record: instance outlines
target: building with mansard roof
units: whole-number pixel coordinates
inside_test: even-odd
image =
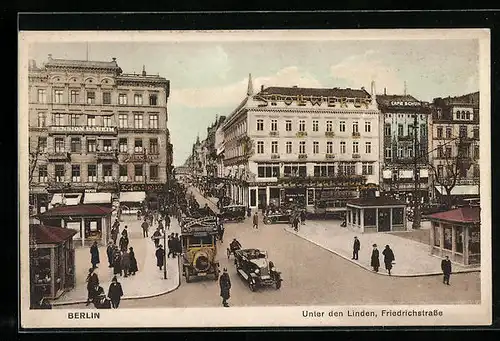
[[[364,88],[360,89],[283,87],[263,87],[255,94],[250,74],[247,94],[236,108],[229,114],[222,127],[224,135],[224,164],[227,183],[227,195],[235,202],[255,208],[271,205],[286,205],[294,203],[313,213],[317,201],[326,200],[334,203],[339,210],[345,210],[346,201],[359,196],[360,190],[369,186],[377,187],[379,182],[379,111],[377,106],[374,82],[370,94]]]
[[[167,124],[168,118],[167,106],[170,88],[169,80],[159,76],[148,74],[143,66],[142,74],[125,74],[114,57],[111,61],[97,61],[54,59],[50,54],[47,62],[39,68],[33,60],[29,65],[29,108],[30,188],[31,200],[35,208],[45,210],[49,205],[50,199],[54,193],[108,192],[118,199],[120,193],[125,191],[144,192],[151,198],[163,193],[164,187],[172,173],[172,148]]]

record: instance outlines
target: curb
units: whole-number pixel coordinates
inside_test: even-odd
[[[333,250],[326,248],[326,247],[303,236],[293,232],[286,228],[282,228],[286,231],[291,234],[293,234],[300,238],[320,247],[323,249],[332,253],[369,272],[377,275],[391,277],[423,277],[438,276],[443,275],[442,272],[417,273],[415,274],[394,274],[390,275],[386,273],[376,272],[372,271],[372,269],[364,265],[357,262],[353,262],[351,258],[348,257]],[[452,272],[452,274],[470,273],[477,272],[481,272],[481,269],[459,270],[461,271]]]
[[[174,287],[162,292],[151,294],[139,296],[134,296],[124,297],[120,300],[122,301],[127,300],[137,300],[157,297],[160,296],[165,295],[172,292],[176,290],[180,287],[182,278],[181,276],[181,272],[179,269],[178,274],[179,280],[177,286]],[[84,304],[88,301],[84,300],[78,300],[80,301],[60,302],[51,302],[52,307],[53,306],[62,306],[69,305]],[[180,262],[180,258],[176,258],[178,259],[178,267]]]

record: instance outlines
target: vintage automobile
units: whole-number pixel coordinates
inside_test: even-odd
[[[220,263],[216,260],[217,250],[216,240],[217,236],[217,230],[214,217],[210,216],[206,216],[200,218],[184,217],[181,223],[182,266],[182,270],[188,284],[193,277],[205,277],[212,274],[214,280],[218,280],[220,269]]]
[[[320,199],[315,202],[313,207],[308,208],[307,213],[308,218],[311,219],[315,218],[322,219],[342,219],[346,212],[346,206],[347,200],[343,199]]]
[[[260,287],[274,285],[276,290],[280,289],[282,280],[281,273],[277,270],[272,261],[269,261],[267,257],[267,252],[256,249],[243,249],[235,251],[235,263],[237,271],[240,277],[247,282],[251,291],[255,291]]]
[[[264,224],[285,223],[290,223],[291,211],[287,210],[276,210],[274,211],[267,211],[264,215],[263,220]]]
[[[228,206],[225,206],[221,209],[220,214],[221,219],[224,221],[235,221],[240,222],[244,220],[246,215],[246,210],[247,212],[246,206],[242,205],[232,205]]]

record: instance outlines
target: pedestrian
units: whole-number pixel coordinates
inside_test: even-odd
[[[154,232],[152,236],[152,240],[154,241],[155,247],[158,247],[161,237],[160,228],[157,228],[155,232]]]
[[[259,229],[258,228],[258,215],[257,210],[254,214],[253,219],[253,228]]]
[[[249,207],[247,207],[247,217],[250,218],[251,216],[251,208]]]
[[[218,225],[219,227],[218,231],[219,235],[219,240],[222,244],[223,242],[223,238],[225,230],[224,226],[223,226],[222,222]]]
[[[113,274],[115,275],[120,274],[120,276],[122,275],[122,271],[121,264],[122,264],[121,259],[121,251],[117,248],[115,248],[113,259]]]
[[[116,245],[116,243],[119,232],[118,228],[113,227],[111,230],[111,237],[114,244]]]
[[[301,210],[300,214],[301,224],[304,225],[305,225],[306,215],[306,214],[305,210]]]
[[[164,266],[164,262],[165,252],[162,245],[160,244],[156,251],[157,266],[158,266],[161,271],[163,266]]]
[[[88,306],[93,300],[95,296],[96,290],[96,289],[99,285],[99,280],[97,274],[94,272],[94,268],[90,268],[86,279],[88,296],[86,304]]]
[[[384,256],[384,263],[389,275],[391,275],[391,270],[393,266],[393,261],[395,261],[395,257],[393,252],[389,245],[386,245],[384,250],[382,253]]]
[[[120,223],[118,219],[115,219],[114,224],[113,222],[112,228],[119,229],[119,227]]]
[[[380,265],[379,256],[379,252],[376,244],[372,244],[373,248],[371,258],[371,266],[372,266],[374,271],[377,272],[378,272]]]
[[[230,297],[230,294],[231,282],[226,268],[223,268],[223,273],[220,277],[219,281],[220,289],[220,295],[222,298],[222,305],[225,307],[229,307],[227,301]]]
[[[360,242],[356,235],[354,238],[353,249],[353,255],[352,259],[354,260],[358,260],[358,255],[360,248]]]
[[[123,251],[125,252],[122,252],[121,262],[121,266],[123,273],[124,277],[128,277],[129,273],[130,265],[130,257],[128,252],[127,251]]]
[[[179,254],[181,253],[181,246],[180,239],[178,233],[175,233],[174,240],[174,258]]]
[[[117,309],[119,306],[121,298],[123,295],[123,290],[121,284],[117,280],[116,276],[114,276],[108,290],[108,296],[111,301],[112,308]]]
[[[98,246],[96,241],[95,240],[90,248],[91,259],[91,263],[93,268],[97,268],[97,264],[101,263],[100,262],[99,255],[99,251]]]
[[[109,241],[108,244],[106,251],[109,265],[109,268],[112,268],[113,266],[113,258],[114,246],[113,241]]]
[[[146,219],[145,218],[141,226],[143,231],[143,238],[149,237],[148,236],[149,225],[148,223]]]
[[[161,218],[158,222],[158,228],[161,232],[162,230],[162,234],[164,231],[164,226],[163,221]]]
[[[167,247],[168,245],[168,251],[167,258],[170,258],[170,255],[175,256],[173,233],[172,234],[168,236]]]
[[[122,236],[125,236],[127,239],[128,241],[128,227],[129,226],[125,225],[124,230],[122,232]]]
[[[168,231],[170,228],[171,221],[169,216],[167,215],[166,214],[165,221],[165,226]]]
[[[445,256],[445,260],[444,258],[441,263],[441,268],[443,272],[443,283],[447,285],[451,285],[449,283],[451,272],[452,274],[452,267],[450,259],[449,261],[449,256]]]
[[[129,243],[128,239],[126,235],[122,235],[119,242],[120,246],[120,250],[122,251],[126,251],[128,247],[128,243]]]
[[[130,264],[129,271],[131,275],[135,275],[138,270],[138,268],[137,261],[135,257],[135,253],[132,246],[129,248],[129,252]]]

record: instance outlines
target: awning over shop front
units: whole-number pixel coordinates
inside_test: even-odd
[[[145,200],[146,198],[146,193],[143,191],[139,192],[121,192],[120,195],[119,201],[122,202],[141,202]]]
[[[478,186],[472,185],[456,185],[451,191],[451,195],[463,196],[464,195],[478,195]],[[446,195],[447,193],[444,187],[437,185],[435,187],[439,194]]]
[[[111,197],[111,193],[85,193],[84,196],[84,204],[111,204],[112,200]]]
[[[67,194],[59,193],[55,193],[52,198],[50,204],[53,206],[57,204],[72,205],[76,205],[80,204],[82,195],[81,193],[74,194],[76,193]]]

